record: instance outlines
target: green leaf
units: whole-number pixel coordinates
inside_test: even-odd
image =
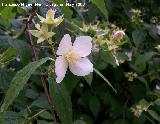
[[[101,73],[101,72],[94,68],[94,72],[102,78],[113,90],[117,93],[117,92],[113,86],[111,84]]]
[[[104,120],[102,124],[112,124],[111,120]]]
[[[73,124],[88,124],[84,121],[80,120],[77,120],[72,123]]]
[[[69,94],[63,85],[56,83],[53,77],[51,76],[50,75],[48,79],[49,85],[49,89],[51,96],[52,99],[54,104],[54,107],[62,123],[63,124],[71,124],[72,122],[72,107],[71,98]]]
[[[45,63],[45,62],[50,59],[47,57],[45,58],[44,58],[40,60],[33,62],[30,63],[21,70],[17,72],[13,79],[12,78],[11,85],[10,84],[9,88],[7,92],[3,103],[1,107],[1,112],[5,111],[14,100],[18,95],[25,85],[29,79],[30,77],[38,67]]]
[[[52,120],[52,116],[51,115],[48,111],[45,111],[40,114],[39,115],[40,117],[45,119]]]
[[[40,93],[40,95],[31,105],[31,106],[35,106],[41,108],[47,108],[49,106],[48,103],[48,102],[45,95],[44,94],[43,92],[41,95]]]
[[[99,10],[103,13],[106,19],[108,19],[108,12],[105,5],[105,1],[103,0],[91,0],[92,3],[96,5]]]
[[[23,65],[24,65],[28,64],[31,60],[32,56],[31,48],[29,46],[25,41],[26,40],[13,40],[11,37],[7,36],[0,36],[0,52],[2,52],[8,49],[9,48],[14,48],[16,51],[16,57],[17,55],[20,59]]]
[[[148,83],[146,79],[142,77],[138,77],[136,78],[140,80],[139,81],[143,83],[146,87],[146,88],[149,93],[150,88],[149,90],[149,86]]]
[[[5,8],[7,7],[5,6],[4,5],[6,4],[13,3],[15,3],[15,0],[6,0],[8,1],[4,0],[0,0],[2,4],[3,2],[4,4],[3,6],[1,6],[0,12]]]
[[[51,0],[58,5],[63,4],[64,6],[60,7],[64,14],[64,17],[70,19],[72,18],[72,15],[73,13],[69,7],[65,6],[65,3],[64,0]]]
[[[80,79],[79,77],[74,75],[70,73],[68,74],[66,74],[66,76],[64,80],[63,79],[62,83],[63,86],[61,87],[65,87],[69,94],[71,94],[76,86]]]
[[[13,42],[12,38],[9,36],[4,36],[0,35],[0,51],[1,53],[8,49],[8,48],[12,47],[10,44],[10,42]]]
[[[0,55],[0,63],[3,63],[7,61],[13,57],[15,55],[16,51],[14,48],[10,48],[8,49]]]
[[[135,62],[135,66],[136,65],[140,64],[145,63],[151,59],[156,53],[154,52],[147,52],[138,56]]]
[[[22,63],[24,65],[28,64],[31,60],[32,56],[31,50],[32,51],[28,44],[23,40],[13,40],[15,41],[11,41],[9,42],[12,47],[16,49],[16,53],[18,57],[19,56]]]
[[[143,100],[140,100],[138,104],[142,106],[140,107],[146,108],[146,109],[150,107],[151,103],[145,100],[146,99],[141,99]]]
[[[38,124],[53,124],[53,122],[49,122],[42,120],[37,121],[40,123]]]
[[[156,112],[152,110],[148,110],[147,112],[156,120],[159,122],[160,122],[160,115]]]
[[[92,117],[86,114],[79,114],[81,115],[77,115],[76,119],[78,120],[82,120],[86,122],[88,124],[93,124],[94,122]]]
[[[114,57],[111,53],[111,52],[106,51],[102,51],[101,56],[102,56],[102,60],[108,64],[114,65],[112,66],[115,67],[117,66],[116,61]]]
[[[38,97],[38,93],[32,89],[27,89],[25,95],[26,97],[32,99],[36,99]]]
[[[90,73],[90,74],[84,77],[84,78],[88,84],[90,86],[91,86],[93,78],[93,73]]]
[[[6,92],[6,90],[7,90],[10,83],[12,79],[13,73],[5,68],[0,68],[0,88],[1,90]]]
[[[1,111],[0,116],[0,123],[3,124],[23,124],[24,122],[24,117],[22,117],[22,115],[18,113],[9,111],[5,112],[2,113]]]
[[[132,32],[132,35],[133,41],[136,46],[137,47],[138,47],[142,44],[145,39],[145,37],[148,35],[146,33],[140,30],[136,30]]]
[[[129,124],[126,120],[122,119],[118,119],[120,120],[117,120],[113,123],[116,124]]]
[[[12,12],[13,8],[14,7],[9,6],[7,7],[5,7],[1,12],[1,16],[3,20],[3,22],[6,28],[9,28],[10,24],[10,19],[16,18],[15,17],[16,13]]]
[[[100,111],[100,103],[99,99],[95,96],[92,96],[94,97],[91,97],[89,104],[90,109],[94,116],[96,118],[98,114]]]
[[[149,35],[155,40],[159,42],[160,39],[159,34],[157,29],[157,25],[153,24],[149,24],[145,23],[144,26],[148,31]]]
[[[160,98],[158,98],[158,99],[153,102],[157,105],[160,106]]]

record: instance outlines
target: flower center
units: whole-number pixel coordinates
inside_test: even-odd
[[[40,37],[45,37],[45,35],[46,34],[42,33],[41,32]]]
[[[80,59],[80,56],[73,50],[75,49],[72,49],[68,51],[64,56],[65,58],[68,62],[69,63],[74,63]]]
[[[49,24],[53,24],[54,22],[54,17],[49,17],[46,19],[46,23]]]
[[[40,32],[40,37],[46,38],[47,36],[45,32],[41,31]]]

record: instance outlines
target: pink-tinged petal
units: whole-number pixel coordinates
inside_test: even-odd
[[[57,57],[57,58],[55,62],[55,71],[57,78],[56,77],[56,82],[59,83],[64,79],[68,66],[68,64],[66,60],[65,61],[64,57],[61,56]]]
[[[114,31],[113,34],[113,39],[118,41],[122,40],[125,34],[125,32],[123,31]]]
[[[84,57],[88,56],[91,52],[92,46],[92,38],[88,36],[79,36],[81,37],[77,37],[73,45],[73,46],[78,54],[79,54],[80,57]]]
[[[71,72],[75,75],[79,76],[83,76],[87,75],[91,72],[93,72],[93,65],[86,56],[85,58],[80,58],[80,60],[74,63],[69,63],[69,67]]]
[[[114,35],[120,34],[125,35],[125,32],[123,31],[116,31],[115,30]]]
[[[56,54],[59,55],[63,55],[69,51],[72,47],[72,45],[71,38],[69,34],[65,34],[60,43]]]

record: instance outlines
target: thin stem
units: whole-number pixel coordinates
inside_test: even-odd
[[[26,119],[25,123],[23,124],[28,124],[30,122],[35,118],[38,123],[38,119],[36,117],[40,115],[42,113],[46,111],[46,109],[42,109],[44,110],[41,110],[32,116]],[[27,106],[27,108],[29,112],[29,113],[33,113],[32,112],[29,106]]]
[[[52,105],[51,99],[47,88],[47,87],[45,79],[41,74],[40,77],[41,83],[44,89],[46,97],[47,97],[48,102],[51,107]],[[36,49],[35,45],[32,39],[32,36],[30,32],[28,32],[30,43],[32,50],[34,59],[37,60],[39,59],[37,50]],[[30,30],[30,24],[28,23],[30,23],[32,19],[35,14],[34,12],[33,14],[29,16],[28,20],[27,25],[26,25],[28,30]],[[56,124],[57,123],[55,114],[52,110],[51,112],[53,120],[53,124]],[[40,71],[41,72],[42,72],[41,68]]]

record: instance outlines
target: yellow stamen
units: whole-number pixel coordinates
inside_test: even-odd
[[[80,59],[80,56],[73,50],[75,49],[72,49],[68,51],[64,56],[65,58],[68,62],[69,63],[74,63]]]

